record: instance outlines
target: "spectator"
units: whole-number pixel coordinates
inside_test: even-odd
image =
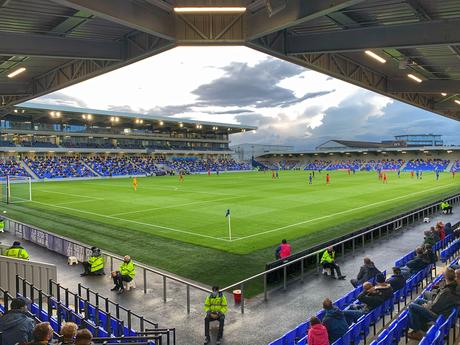
[[[314,316],[310,318],[310,327],[308,331],[308,339],[307,343],[310,345],[329,345],[329,343],[328,332],[326,328],[317,317]]]
[[[444,225],[442,221],[439,221],[436,225],[436,226],[435,230],[438,235],[440,240],[444,240],[445,236],[444,227]]]
[[[381,273],[375,266],[373,262],[371,261],[369,257],[365,257],[364,260],[364,265],[362,266],[361,267],[356,279],[351,279],[351,283],[355,288],[367,281],[368,281],[374,277],[378,274]]]
[[[124,290],[123,282],[130,282],[134,279],[135,275],[135,268],[130,256],[126,255],[124,258],[123,262],[120,266],[120,270],[112,272],[112,276],[115,286],[110,291],[117,291],[121,294]]]
[[[25,343],[32,340],[32,332],[35,325],[35,321],[27,315],[26,299],[20,298],[14,298],[10,305],[10,310],[0,318],[0,332],[2,332],[2,345],[13,345],[17,343]]]
[[[430,301],[434,300],[434,299],[441,289],[442,289],[446,286],[446,282],[445,278],[443,278],[432,286],[432,289],[428,291],[425,291],[423,295],[423,299]],[[453,275],[457,276],[455,272],[451,267],[447,267],[446,271],[453,271],[448,273],[445,272],[445,274]]]
[[[29,260],[29,255],[27,251],[22,247],[20,242],[18,241],[14,241],[12,246],[9,248],[4,252],[4,256],[12,257],[15,258],[20,259]]]
[[[28,344],[29,345],[47,345],[49,342],[53,337],[53,330],[48,322],[43,322],[36,325],[33,331],[33,341]]]
[[[447,223],[446,223],[444,227],[444,231],[446,236],[453,234],[453,231],[452,226],[450,222],[449,222]]]
[[[443,200],[440,205],[442,212],[446,214],[452,214],[452,206],[445,200]]]
[[[291,247],[289,243],[288,244],[286,239],[283,239],[281,244],[277,247],[275,254],[276,259],[283,259],[290,256],[291,254]]]
[[[5,222],[3,218],[0,218],[0,233],[3,233],[4,231],[5,226]]]
[[[425,244],[424,247],[423,259],[429,264],[431,264],[435,265],[437,261],[437,256],[433,249],[431,245],[427,244]]]
[[[420,298],[409,305],[409,326],[413,331],[408,334],[409,339],[421,340],[424,334],[422,330],[426,328],[427,323],[431,321],[435,321],[439,315],[443,315],[447,318],[454,307],[458,307],[460,304],[460,296],[457,283],[455,279],[455,272],[452,270],[447,270],[444,272],[445,282],[445,286],[441,289],[432,302],[430,302],[424,299]]]
[[[393,275],[385,281],[392,287],[393,291],[396,291],[402,289],[405,285],[406,280],[404,276],[402,275],[401,270],[399,267],[394,267],[392,268],[393,272]]]
[[[328,247],[323,254],[320,262],[323,267],[323,269],[330,269],[332,278],[335,278],[334,270],[335,270],[337,274],[337,278],[341,280],[344,280],[346,276],[342,275],[341,272],[340,268],[337,264],[335,260],[335,252],[332,247]],[[327,275],[327,272],[324,272],[325,275]]]
[[[427,231],[424,231],[424,240],[423,244],[427,244],[432,245],[432,246],[436,244],[433,231],[429,230],[425,230]],[[434,229],[433,227],[432,229]]]
[[[437,243],[440,239],[440,235],[439,234],[436,230],[435,227],[431,227],[430,230],[432,232],[434,239],[434,243],[433,245]]]
[[[225,314],[227,311],[227,301],[225,295],[219,291],[219,286],[212,286],[212,293],[206,298],[205,303],[204,309],[206,313],[205,322],[205,344],[208,344],[210,342],[209,327],[209,323],[213,321],[219,321],[219,329],[217,338],[216,345],[219,345],[223,336],[224,324],[225,318]]]
[[[59,345],[72,345],[75,343],[75,339],[77,332],[78,328],[77,324],[76,324],[72,322],[66,322],[61,328],[60,335],[62,336],[62,340]]]
[[[100,275],[104,274],[104,259],[99,248],[95,247],[91,248],[92,253],[89,258],[87,262],[82,262],[82,264],[84,268],[84,273],[81,274],[81,276],[94,275]]]
[[[323,324],[327,329],[330,344],[334,343],[337,339],[341,338],[347,331],[349,326],[343,312],[339,308],[335,307],[330,299],[326,298],[323,302],[323,309],[325,310],[325,314],[323,320]]]
[[[393,289],[390,284],[385,282],[385,276],[381,273],[376,276],[376,281],[375,292],[382,295],[382,297],[384,301],[388,299],[393,297]]]
[[[363,291],[358,295],[358,299],[362,304],[354,304],[350,305],[349,309],[344,311],[344,314],[347,320],[348,324],[355,322],[363,315],[374,309],[383,303],[385,300],[380,292],[376,291],[374,286],[369,282],[365,282],[363,285]]]
[[[405,278],[407,279],[407,278],[425,268],[428,264],[425,260],[424,252],[424,248],[422,247],[417,247],[416,250],[416,256],[411,260],[407,262],[405,266],[401,267],[401,271]]]
[[[77,331],[77,334],[75,340],[75,345],[92,345],[92,333],[87,329],[81,329]]]

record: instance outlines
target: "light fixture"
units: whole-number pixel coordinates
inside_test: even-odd
[[[452,153],[454,151],[451,150],[447,150],[447,153]]]
[[[443,97],[447,96],[447,93],[443,92],[441,94]]]
[[[162,126],[164,125],[164,122],[163,121],[159,121],[159,125]]]
[[[137,124],[142,124],[143,122],[143,120],[141,119],[136,119],[135,122]]]
[[[365,54],[380,62],[381,63],[386,63],[386,60],[373,52],[369,50],[367,50],[366,49]]]
[[[246,11],[246,7],[202,7],[198,6],[196,7],[175,7],[174,10],[177,13],[201,13],[205,12],[210,13],[222,12],[231,13],[242,13]]]
[[[421,81],[423,80],[418,77],[412,74],[407,74],[408,77],[417,82],[419,83],[423,82]]]
[[[454,100],[454,102],[460,105],[460,100]]]
[[[13,78],[18,75],[24,72],[25,70],[26,72],[26,68],[22,67],[21,67],[9,74],[8,73],[8,78]]]
[[[182,128],[183,127],[183,123],[179,123],[179,127]]]
[[[16,109],[14,109],[14,113],[18,113],[18,110]]]

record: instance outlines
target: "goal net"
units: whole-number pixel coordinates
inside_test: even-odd
[[[30,177],[20,176],[4,176],[0,178],[2,197],[2,201],[6,203],[14,203],[30,201],[32,200],[31,179]]]

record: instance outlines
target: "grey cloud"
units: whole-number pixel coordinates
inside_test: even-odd
[[[324,91],[307,94],[300,98],[296,97],[293,91],[276,85],[284,79],[297,75],[305,71],[302,67],[276,59],[269,58],[253,66],[243,63],[233,63],[223,68],[225,75],[209,83],[200,86],[191,92],[197,96],[198,100],[197,106],[238,106],[243,107],[248,106],[252,106],[256,108],[273,107],[286,107],[303,101],[310,98],[318,97],[334,91]]]
[[[35,102],[46,104],[51,104],[68,106],[85,108],[87,107],[86,103],[82,100],[75,97],[69,96],[60,92],[55,92],[38,98],[33,100]]]

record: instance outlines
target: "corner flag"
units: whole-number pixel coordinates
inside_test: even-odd
[[[231,242],[232,237],[231,230],[231,222],[230,209],[227,209],[225,216],[226,218],[227,216],[228,222],[228,229],[229,239]]]
[[[230,209],[227,209],[225,216],[225,217],[229,217],[230,215]]]

